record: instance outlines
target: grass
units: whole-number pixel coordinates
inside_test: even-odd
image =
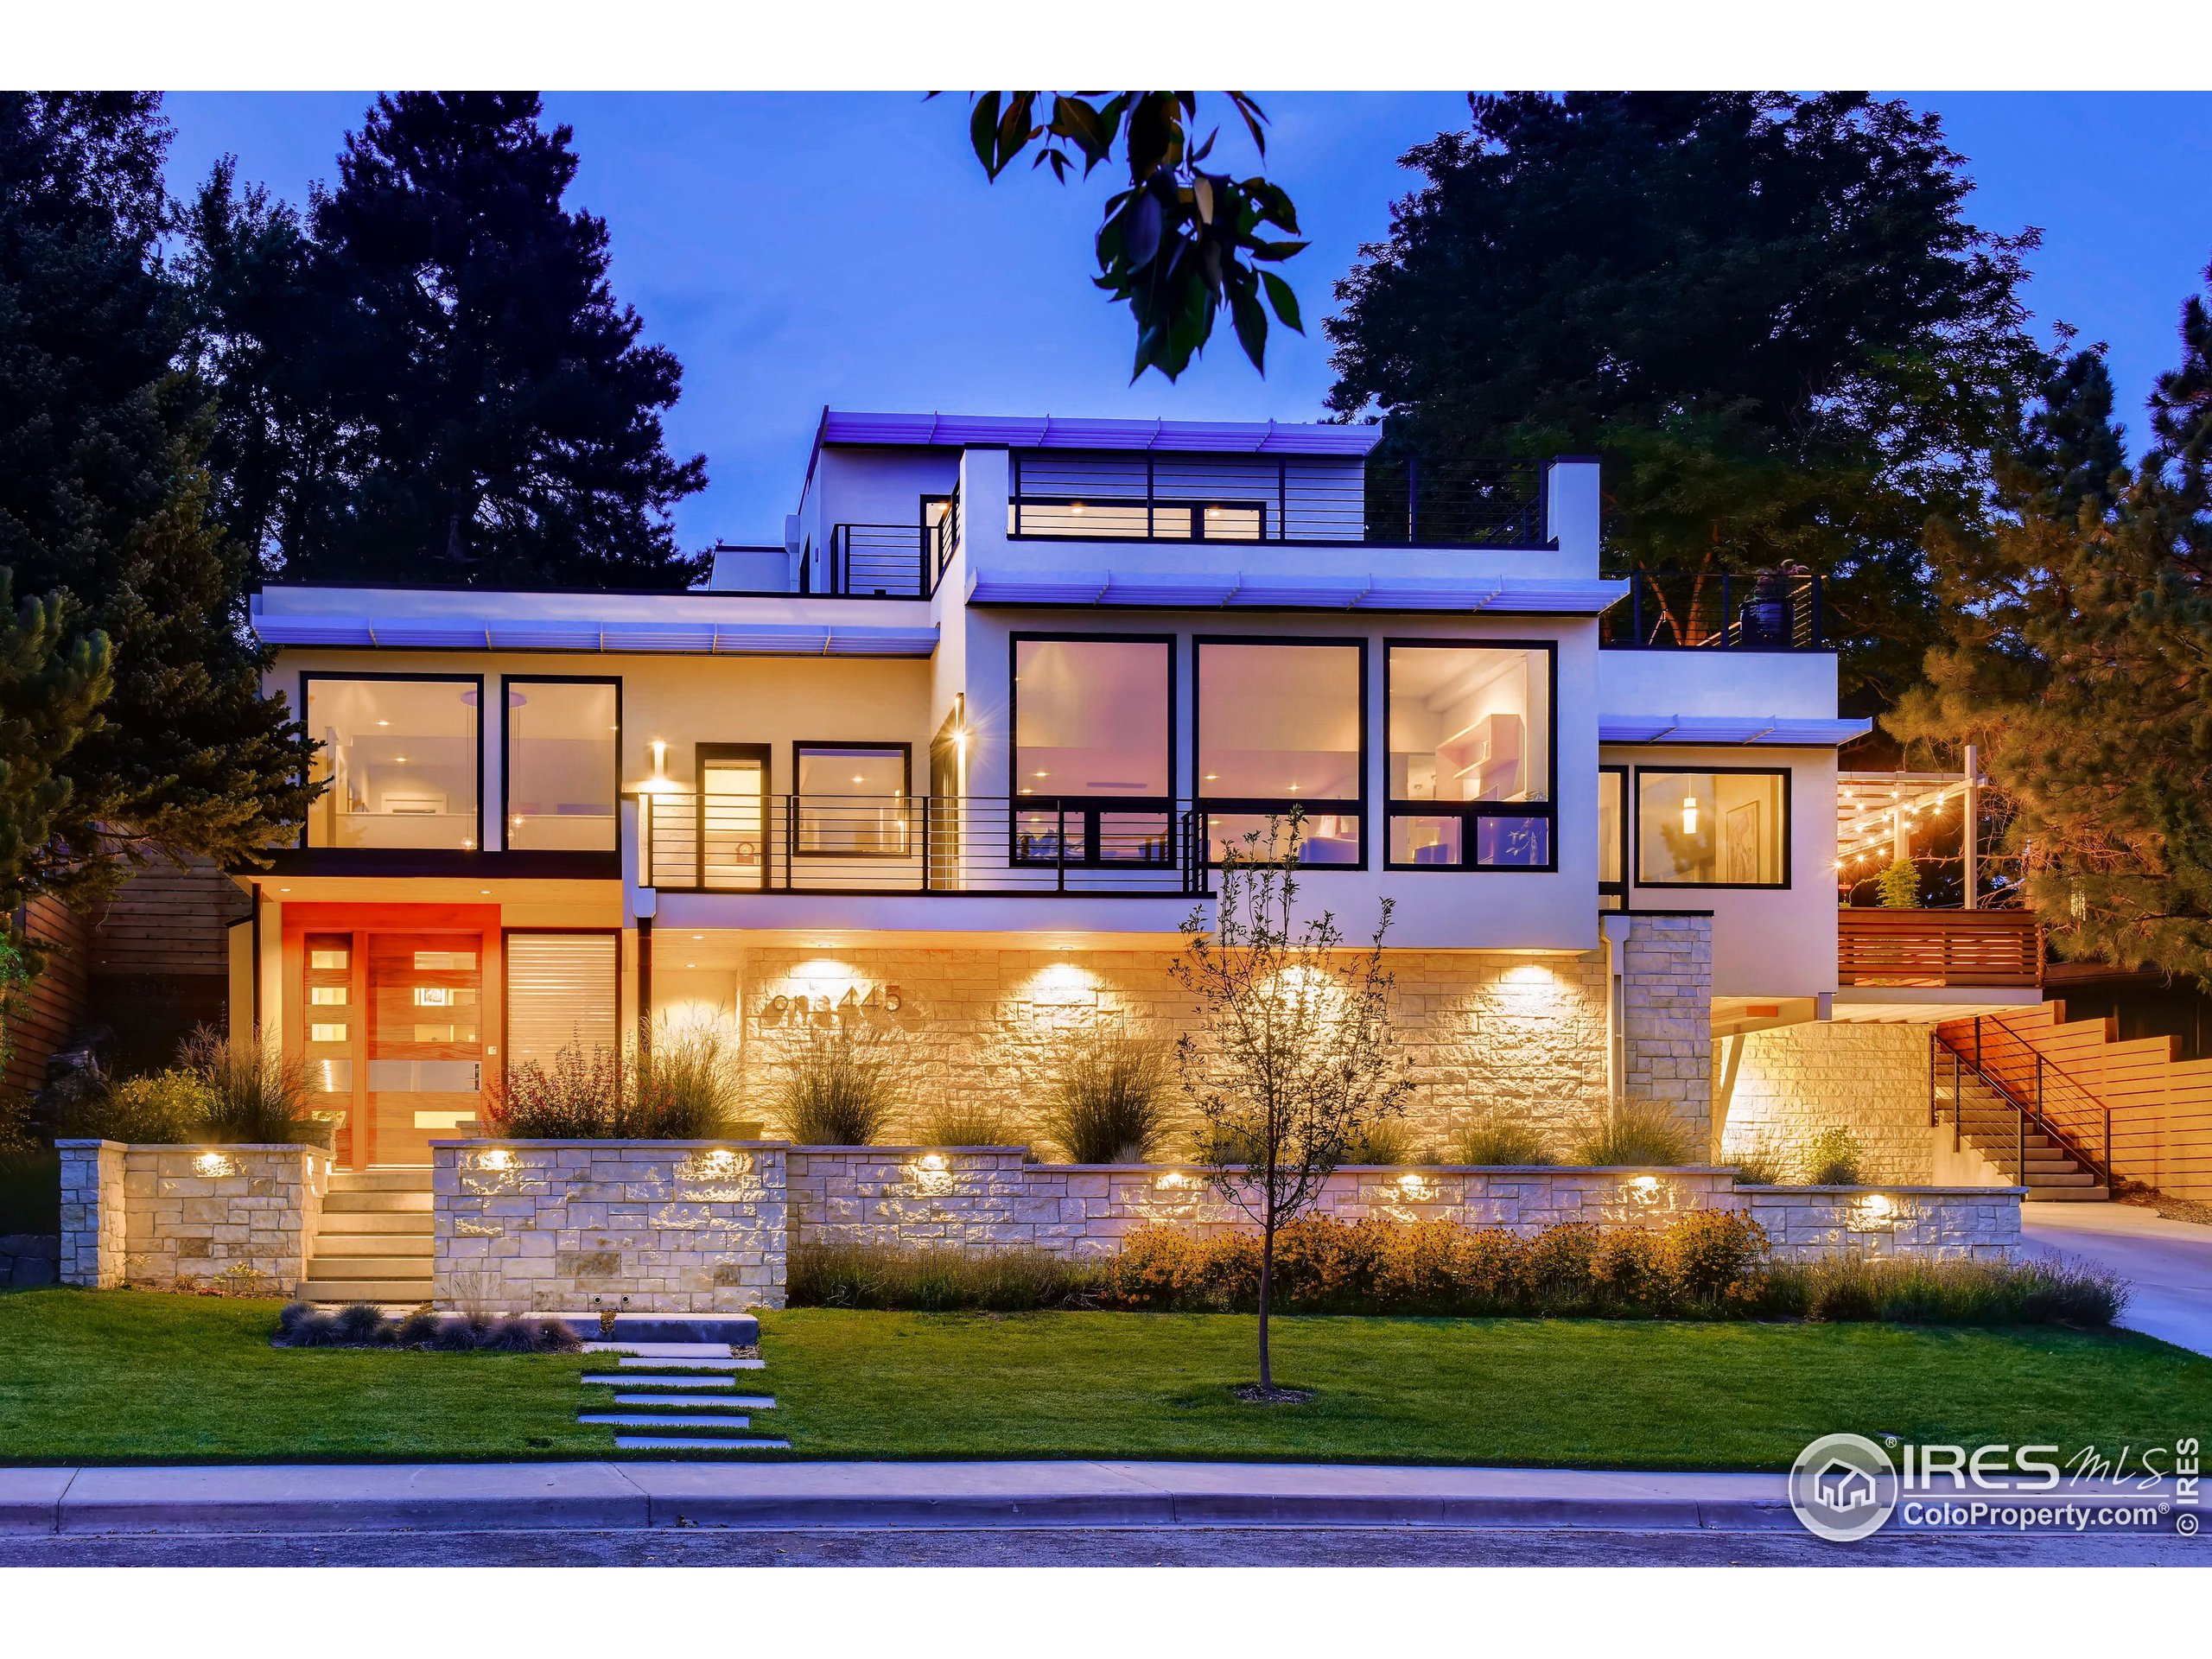
[[[1432,1461],[1656,1468],[1782,1468],[1815,1435],[1843,1428],[1962,1443],[2164,1444],[2212,1415],[2212,1362],[2137,1336],[1834,1325],[1278,1318],[1278,1379],[1319,1392],[1307,1406],[1258,1408],[1236,1403],[1229,1390],[1252,1375],[1254,1321],[1247,1316],[1082,1313],[998,1316],[864,1313],[816,1308],[763,1315],[764,1384],[779,1399],[774,1425],[807,1457],[1128,1457]],[[270,1349],[276,1303],[138,1294],[45,1290],[0,1293],[0,1463],[568,1459],[614,1456],[610,1431],[575,1424],[584,1371],[605,1363],[590,1357]]]

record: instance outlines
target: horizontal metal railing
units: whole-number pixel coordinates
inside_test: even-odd
[[[1823,645],[1827,633],[1821,578],[1809,572],[1671,572],[1639,570],[1631,573],[1630,594],[1600,618],[1600,645],[1613,648],[1814,649]]]
[[[1933,1060],[1938,1073],[1947,1057],[1954,1072],[1954,1122],[1971,1134],[1973,1113],[1955,1080],[1969,1073],[1987,1088],[1996,1119],[2008,1122],[2012,1133],[2014,1173],[2021,1185],[2030,1185],[2032,1136],[2039,1135],[2107,1184],[2113,1178],[2114,1126],[2110,1107],[2091,1089],[1996,1016],[1975,1016],[1969,1020],[1942,1022],[1933,1034]]]
[[[959,532],[959,505],[957,493],[936,523],[901,524],[842,522],[833,525],[823,547],[801,569],[801,592],[832,596],[929,598],[957,548]]]
[[[1409,459],[1083,453],[1037,450],[1012,455],[1008,531],[1015,537],[1168,542],[1292,543],[1516,547],[1541,544],[1544,533],[1541,469],[1535,463],[1513,461],[1426,462]]]
[[[664,790],[639,795],[638,884],[665,891],[747,893],[1058,893],[1131,896],[1197,894],[1206,891],[1207,855],[1198,816],[1189,803],[1159,798],[1019,798],[806,795],[734,796]]]

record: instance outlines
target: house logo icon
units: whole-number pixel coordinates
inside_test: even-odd
[[[1792,1509],[1810,1533],[1833,1541],[1854,1541],[1872,1535],[1885,1524],[1897,1506],[1899,1482],[1889,1456],[1874,1441],[1853,1433],[1840,1433],[1821,1437],[1803,1449],[1794,1463],[1788,1483]]]

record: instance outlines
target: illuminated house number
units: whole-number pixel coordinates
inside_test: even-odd
[[[768,1001],[762,1011],[762,1018],[772,1024],[797,1016],[840,1016],[850,1014],[896,1014],[903,1006],[899,988],[894,984],[867,987],[849,986],[841,999],[828,995],[778,995]]]

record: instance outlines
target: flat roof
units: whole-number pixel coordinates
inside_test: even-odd
[[[867,412],[824,409],[817,441],[823,445],[950,448],[1001,446],[1027,448],[1290,454],[1363,458],[1382,439],[1381,426],[1322,423],[1211,422]]]

